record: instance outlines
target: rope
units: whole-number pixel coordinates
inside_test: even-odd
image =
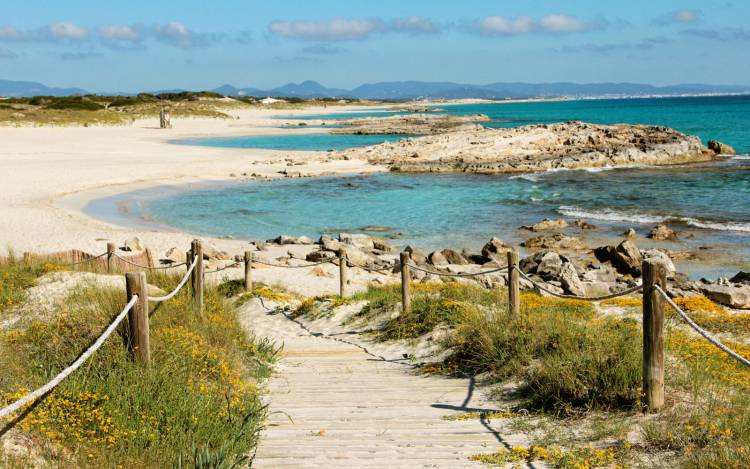
[[[105,341],[122,321],[130,309],[134,306],[138,299],[138,295],[134,295],[124,308],[110,324],[98,339],[75,361],[56,376],[48,383],[0,410],[0,419],[8,416],[14,413],[24,406],[32,402],[51,391],[67,377],[77,369],[100,348]]]
[[[428,274],[445,277],[464,278],[469,278],[503,271],[509,268],[507,265],[502,267],[490,270],[483,271],[472,273],[454,274],[435,271],[430,270],[421,268],[412,263],[408,263],[408,267]]]
[[[331,263],[333,258],[319,262],[298,266],[293,266],[277,264],[269,263],[258,259],[253,257],[252,262],[258,263],[264,265],[272,267],[285,268],[307,268],[316,266],[328,263]]]
[[[660,293],[667,302],[682,318],[687,324],[707,340],[718,348],[737,360],[746,366],[750,367],[750,360],[738,354],[730,349],[709,333],[696,324],[682,309],[677,306],[674,302],[664,291],[660,286],[656,285],[653,288]]]
[[[353,264],[350,266],[354,268],[359,268],[368,272],[378,273],[380,274],[387,275],[391,273],[392,273],[390,267],[380,268],[382,269],[372,268],[369,267]]]
[[[160,267],[154,267],[144,266],[133,262],[116,254],[114,254],[115,257],[126,263],[139,268],[151,270],[164,270],[174,268],[185,265],[187,264],[185,262],[178,264],[174,264],[166,266]]]
[[[232,264],[223,267],[208,271],[205,271],[204,274],[208,274],[220,272],[239,265],[244,262],[237,261]]]
[[[519,272],[522,277],[532,283],[537,288],[555,297],[563,299],[570,299],[595,302],[616,298],[630,294],[640,290],[644,287],[642,284],[636,286],[616,293],[594,297],[588,297],[572,295],[566,295],[557,293],[545,287],[528,276],[520,269],[514,266],[512,268]]]
[[[66,267],[70,267],[82,264],[88,263],[92,261],[96,260],[105,256],[109,253],[106,252],[104,253],[99,255],[88,259],[77,262],[72,263],[60,264],[59,265]]]
[[[155,302],[161,302],[166,301],[172,298],[180,291],[187,281],[190,275],[196,266],[198,261],[198,256],[194,256],[193,262],[180,282],[174,290],[170,293],[164,296],[158,297],[148,297],[148,301]]]

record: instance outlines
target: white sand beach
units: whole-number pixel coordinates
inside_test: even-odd
[[[279,176],[278,172],[287,168],[285,158],[305,162],[293,169],[309,174],[369,172],[378,168],[357,160],[321,162],[325,155],[319,152],[292,152],[244,149],[225,149],[171,144],[170,140],[189,137],[265,134],[278,133],[281,121],[272,119],[276,114],[321,113],[324,108],[310,108],[304,111],[252,110],[228,111],[237,119],[178,119],[173,121],[174,129],[160,130],[156,119],[140,120],[129,126],[75,127],[0,127],[0,215],[3,221],[0,231],[0,253],[28,251],[42,253],[70,249],[80,249],[90,252],[101,252],[106,241],[120,242],[137,235],[147,246],[159,254],[173,245],[187,245],[195,236],[185,233],[164,233],[130,229],[101,222],[83,214],[80,210],[92,199],[148,187],[206,181],[228,180],[232,174],[255,173],[267,176]],[[240,253],[244,244],[240,241],[214,240],[223,249]],[[316,130],[300,129],[293,132],[310,132]]]

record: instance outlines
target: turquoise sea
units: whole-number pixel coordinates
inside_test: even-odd
[[[493,235],[518,245],[531,234],[518,228],[549,217],[582,218],[598,226],[597,231],[582,233],[573,227],[566,230],[571,234],[585,237],[592,247],[618,239],[623,231],[632,226],[644,237],[656,223],[666,223],[680,232],[680,243],[651,242],[642,237],[637,240],[641,247],[652,246],[678,250],[691,248],[701,254],[701,259],[679,263],[679,268],[695,277],[732,275],[741,269],[750,270],[750,155],[741,155],[719,163],[692,167],[562,171],[518,176],[440,175],[385,174],[222,184],[174,189],[155,189],[94,201],[87,209],[90,213],[118,222],[156,224],[208,235],[261,239],[287,234],[315,236],[342,231],[359,231],[367,225],[385,226],[397,245],[414,244],[428,249],[449,246],[477,250]],[[493,120],[492,125],[521,125],[530,123],[581,120],[606,123],[622,122],[664,124],[705,139],[714,138],[732,145],[741,152],[750,152],[750,97],[693,98],[571,101],[444,106],[448,113],[487,113]],[[315,149],[316,136],[288,135],[267,137],[267,148]],[[243,147],[248,141],[242,139],[217,139],[200,144]],[[355,146],[350,136],[326,136],[341,141],[341,146]],[[333,147],[331,140],[325,140],[321,150]],[[125,213],[117,213],[122,204],[129,205]]]

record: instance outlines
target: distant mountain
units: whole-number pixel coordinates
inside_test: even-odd
[[[485,85],[478,85],[449,82],[398,81],[363,84],[351,90],[326,87],[315,81],[308,80],[300,83],[290,83],[276,88],[265,90],[252,87],[239,88],[232,85],[226,84],[212,90],[227,96],[235,96],[321,98],[345,98],[407,100],[423,98],[440,99],[482,98],[488,99],[537,98],[564,97],[571,98],[596,97],[619,97],[674,96],[716,94],[750,94],[750,86],[735,85],[685,84],[665,86],[631,83],[602,83],[582,84],[566,82],[544,83],[498,82]],[[10,81],[0,80],[0,96],[19,97],[42,95],[62,96],[66,95],[85,94],[85,90],[77,88],[51,88],[37,82]],[[160,90],[174,92],[184,90]]]
[[[80,94],[86,94],[85,90],[78,88],[51,88],[37,82],[19,81],[0,80],[0,96],[11,97],[51,96],[66,96]]]
[[[583,84],[565,82],[536,84],[513,82],[507,83],[501,82],[484,85],[463,84],[450,82],[435,82],[405,81],[364,84],[351,90],[328,88],[314,81],[306,81],[299,84],[291,84],[265,91],[253,88],[238,88],[228,85],[212,90],[230,96],[242,95],[313,98],[328,97],[371,99],[407,100],[422,98],[442,98],[449,99],[472,98],[495,99],[522,98],[565,97],[571,98],[594,97],[675,96],[680,95],[750,93],[750,86],[728,85],[684,84],[660,87],[646,84],[626,83],[605,83]]]

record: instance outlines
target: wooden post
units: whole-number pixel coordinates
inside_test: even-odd
[[[162,107],[160,113],[160,128],[164,129],[171,128],[171,119],[169,109]]]
[[[23,255],[23,261],[22,259],[23,264],[27,266],[31,264],[31,253],[29,252],[24,252]]]
[[[114,270],[114,263],[116,246],[115,243],[109,242],[107,244],[107,272],[111,274]]]
[[[410,253],[406,252],[400,252],[401,278],[402,302],[402,313],[405,314],[410,311],[410,304],[411,300],[410,289],[411,278],[409,268]]]
[[[642,265],[643,295],[642,299],[643,309],[643,390],[645,397],[645,404],[648,412],[658,412],[664,404],[664,324],[665,314],[664,299],[654,286],[659,285],[662,289],[666,289],[666,266],[662,263],[651,261],[644,261]]]
[[[139,298],[129,312],[129,345],[130,351],[137,360],[147,365],[150,364],[150,349],[149,328],[148,305],[148,293],[146,276],[146,272],[126,273],[126,290],[128,302],[135,294]]]
[[[246,292],[253,292],[252,275],[252,252],[248,251],[245,251],[244,256],[244,262],[245,272],[244,279],[244,287]]]
[[[204,291],[204,277],[203,254],[201,241],[196,239],[191,244],[191,253],[188,266],[192,264],[194,258],[197,257],[197,263],[191,275],[191,280],[193,296],[193,302],[198,311],[202,311],[203,307]]]
[[[346,296],[347,272],[347,254],[345,248],[341,248],[339,251],[340,283],[340,297],[343,298]]]
[[[519,266],[519,255],[517,251],[511,251],[507,253],[508,271],[508,309],[510,317],[518,317],[520,314],[520,278],[518,270]]]

